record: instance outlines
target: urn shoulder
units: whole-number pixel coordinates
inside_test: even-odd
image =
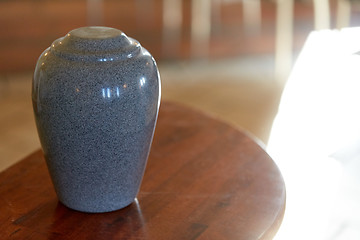
[[[53,95],[66,91],[71,95],[74,90],[79,92],[80,88],[84,89],[83,93],[96,92],[102,96],[109,97],[108,90],[117,92],[112,96],[116,96],[120,89],[144,90],[146,88],[152,88],[154,92],[158,87],[160,95],[160,78],[155,60],[147,50],[141,46],[138,41],[125,35],[122,31],[113,28],[105,27],[83,27],[71,31],[63,37],[56,40],[42,53],[37,62],[34,74],[33,87],[33,98],[40,100],[44,94]]]

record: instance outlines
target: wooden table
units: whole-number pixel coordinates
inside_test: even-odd
[[[263,149],[245,133],[200,112],[176,104],[164,102],[161,107],[155,137],[141,189],[136,201],[128,207],[111,213],[91,214],[70,210],[58,202],[49,177],[42,153],[40,149],[0,174],[0,239],[157,239],[214,239],[218,240],[245,239],[271,239],[277,231],[283,218],[285,206],[285,189],[283,179],[276,165]]]

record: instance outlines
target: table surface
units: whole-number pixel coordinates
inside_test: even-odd
[[[271,239],[277,231],[283,218],[285,207],[285,188],[282,176],[274,162],[262,148],[244,132],[200,112],[177,104],[165,102],[161,106],[153,143],[142,185],[136,201],[124,209],[108,213],[92,214],[71,210],[59,203],[50,180],[42,152],[38,150],[15,165],[0,173],[0,239],[130,239],[227,239]]]

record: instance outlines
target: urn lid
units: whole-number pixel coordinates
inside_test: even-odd
[[[141,46],[139,42],[127,36],[121,31],[115,28],[96,26],[92,26],[88,27],[84,27],[75,29],[71,31],[65,36],[54,41],[49,50],[55,54],[55,55],[69,60],[78,61],[92,61],[105,62],[131,58],[139,54],[141,50]]]

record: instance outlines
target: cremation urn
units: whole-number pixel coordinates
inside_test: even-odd
[[[125,207],[133,202],[139,190],[150,149],[158,114],[160,99],[160,78],[154,57],[135,40],[127,36],[121,30],[105,27],[84,27],[70,31],[66,36],[56,40],[42,53],[37,62],[33,78],[32,97],[34,113],[39,136],[50,175],[59,200],[67,207],[84,212],[105,212],[117,210]]]

